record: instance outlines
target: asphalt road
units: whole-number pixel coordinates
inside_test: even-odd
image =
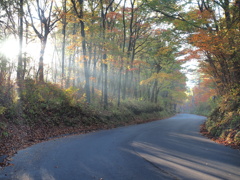
[[[240,180],[240,152],[211,141],[199,134],[199,125],[204,122],[205,117],[187,114],[180,114],[171,118],[150,123],[100,131],[83,135],[77,135],[41,143],[20,151],[13,157],[13,167],[8,167],[0,171],[0,180],[16,179],[21,180],[162,180],[175,179],[192,180],[196,179],[211,180],[217,179],[236,180]]]

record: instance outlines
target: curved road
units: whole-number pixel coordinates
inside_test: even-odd
[[[199,126],[205,119],[205,117],[187,114],[180,114],[171,118],[150,123],[100,131],[83,135],[77,135],[41,143],[20,151],[14,157],[12,162],[14,166],[0,170],[0,180],[16,179],[21,180],[162,180],[175,179],[192,180],[196,179],[211,180],[219,179],[236,180],[240,180],[240,152],[216,143],[209,140],[199,134]]]

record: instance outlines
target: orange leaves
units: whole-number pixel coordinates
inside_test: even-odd
[[[203,78],[201,83],[197,86],[196,85],[193,89],[193,93],[195,101],[196,106],[197,105],[202,102],[207,102],[209,99],[211,97],[215,95],[216,95],[216,91],[217,90],[210,88],[214,86],[214,84],[213,79],[209,78]]]
[[[132,69],[128,69],[128,71],[134,71],[140,69],[138,68],[130,68]]]
[[[189,38],[190,43],[202,49],[203,50],[210,50],[212,49],[212,45],[218,43],[218,38],[217,38],[213,35],[211,36],[206,32],[204,30],[200,30],[200,31],[193,35]]]
[[[151,77],[145,80],[142,80],[140,83],[140,85],[146,85],[154,81],[155,80],[159,80],[157,81],[163,84],[169,84],[171,82],[176,81],[180,82],[183,77],[183,75],[180,71],[176,71],[172,73],[159,72],[161,73],[153,73]],[[183,81],[185,82],[184,79]]]
[[[164,46],[166,47],[163,47],[159,48],[159,49],[156,55],[154,56],[159,56],[166,55],[172,51],[172,48],[170,47]]]
[[[229,45],[231,44],[230,39],[233,38],[229,33],[224,30],[220,31],[216,33],[212,33],[202,30],[199,31],[199,32],[193,35],[189,38],[189,42],[195,46],[199,47],[202,51],[206,51],[215,54],[213,55],[223,54],[221,53],[228,54],[232,54],[234,49],[238,47],[231,47],[235,44]]]
[[[201,19],[202,23],[207,23],[211,22],[211,21],[213,18],[213,14],[212,13],[214,12],[206,10],[202,11],[198,10],[197,13],[198,19]]]
[[[139,60],[134,60],[133,65],[136,65],[134,66],[142,64],[145,65],[149,66],[149,64],[147,62]]]
[[[181,51],[177,54],[180,55],[184,56],[177,61],[182,62],[183,62],[195,59],[200,59],[201,57],[200,52],[202,51],[199,49],[194,50],[190,49],[185,49]]]
[[[109,12],[108,14],[107,12],[106,18],[109,20],[114,20],[120,18],[121,18],[121,14],[120,14],[116,12]]]

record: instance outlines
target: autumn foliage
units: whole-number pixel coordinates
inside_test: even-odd
[[[199,1],[198,4],[199,10],[197,11],[191,12],[198,19],[198,28],[195,28],[195,32],[188,38],[189,42],[197,48],[197,54],[201,55],[200,66],[200,72],[202,75],[202,81],[198,86],[193,89],[195,104],[199,106],[203,106],[203,103],[207,104],[211,101],[216,104],[212,112],[205,125],[206,129],[212,137],[220,138],[228,144],[232,144],[239,145],[240,122],[239,119],[240,115],[239,108],[239,101],[240,67],[240,63],[239,59],[240,55],[240,10],[239,1],[232,2],[228,1],[212,2],[206,1]]]
[[[194,105],[198,106],[199,105],[202,103],[206,103],[210,100],[214,100],[216,95],[217,94],[215,89],[213,88],[214,86],[212,85],[213,83],[211,79],[203,79],[203,81],[198,84],[198,85],[194,87],[192,91],[194,100]]]

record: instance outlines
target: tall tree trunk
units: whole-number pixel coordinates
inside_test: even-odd
[[[68,71],[66,79],[66,86],[64,87],[69,88],[70,86],[70,81],[72,70],[72,66],[71,62],[72,64],[73,54],[70,54],[68,60],[69,58],[68,65]]]
[[[108,80],[108,64],[106,63],[102,66],[104,66],[104,108],[107,109],[108,107],[108,82],[107,84]],[[107,58],[106,54],[104,54],[103,59],[104,60],[106,61]]]
[[[123,16],[122,14],[123,30],[123,39],[122,50],[123,56],[125,52],[126,38],[126,27],[125,14],[126,0],[124,0],[124,4],[122,10],[122,12]],[[120,106],[121,97],[122,83],[122,78],[123,62],[124,64],[123,60],[123,57],[121,57],[121,61],[120,66],[121,66],[119,72],[119,77],[120,75],[119,82],[118,97],[118,106]],[[124,90],[126,90],[123,86],[123,94],[125,94]]]
[[[22,80],[23,76],[22,77],[23,73],[23,67],[22,69],[23,60],[22,52],[23,38],[23,0],[20,0],[19,5],[19,47],[18,62],[17,75],[18,85],[20,88],[20,81]]]
[[[93,99],[95,95],[95,84],[97,76],[96,66],[97,64],[96,47],[97,48],[95,45],[94,50],[93,65],[93,78],[94,78],[92,82],[92,95]]]
[[[118,90],[118,108],[120,106],[121,94],[121,89],[122,83],[121,85],[122,77],[122,65],[119,71],[119,81],[118,85],[119,83],[118,87],[119,85]]]
[[[128,77],[129,77],[128,73],[128,69],[126,69],[125,72],[125,78],[124,79],[123,86],[122,99],[125,100],[126,98],[126,93],[127,89]]]
[[[84,71],[86,84],[85,85],[86,95],[86,99],[89,104],[90,102],[90,88],[89,79],[90,75],[89,77],[89,72],[88,63],[86,57],[87,56],[86,49],[85,31],[84,28],[85,26],[83,21],[81,20],[80,19],[81,31],[81,35],[83,39],[82,42],[83,59],[84,61]],[[83,19],[83,12],[81,9],[82,14],[81,16]],[[81,4],[81,8],[83,8],[83,4]]]
[[[39,59],[39,67],[37,75],[38,78],[39,76],[39,81],[42,82],[44,82],[44,66],[43,62],[45,51],[47,40],[47,38],[44,38],[41,42],[40,58]]]
[[[108,105],[108,97],[107,76],[108,67],[107,62],[107,57],[105,43],[106,36],[105,38],[106,24],[106,18],[107,8],[104,12],[103,1],[103,0],[100,1],[101,9],[102,26],[102,33],[103,43],[104,41],[103,46],[103,51],[104,49],[102,63],[103,69],[104,73],[103,71],[103,76],[104,80],[102,86],[103,84],[103,101],[104,109],[107,109]]]
[[[77,15],[80,20],[79,20],[81,28],[82,46],[83,57],[84,63],[84,71],[85,79],[86,83],[85,84],[86,100],[89,104],[91,99],[90,96],[91,95],[90,93],[89,74],[89,69],[87,59],[86,43],[85,30],[85,25],[83,20],[84,16],[83,11],[84,3],[83,5],[84,0],[78,0],[80,10],[79,8],[79,11],[76,3],[75,0],[71,0],[74,9]]]
[[[129,27],[129,38],[128,42],[127,57],[127,62],[128,60],[127,65],[128,65],[126,70],[125,77],[123,85],[123,91],[122,95],[123,100],[127,98],[126,97],[127,88],[129,84],[129,69],[127,68],[131,67],[130,68],[132,67],[131,62],[131,53],[133,46],[133,26],[134,10],[134,6],[135,0],[134,0],[130,2],[131,6],[131,17]],[[122,21],[125,23],[125,20]]]
[[[155,95],[155,99],[154,102],[157,103],[158,103],[158,95],[160,91],[160,89],[161,88],[157,87]]]
[[[72,81],[72,85],[74,88],[75,86],[75,79],[76,75],[75,60],[77,52],[78,49],[75,47],[74,46],[73,54],[71,54],[71,58],[69,58],[68,74],[68,79],[69,83],[68,87],[70,87],[71,85],[71,81],[70,79],[72,76],[71,74],[73,74],[73,76]],[[75,35],[77,30],[77,23],[75,23],[74,22],[73,27],[72,35]],[[73,40],[73,43],[76,43],[76,40]]]
[[[18,85],[17,90],[18,98],[19,96],[17,103],[17,110],[18,116],[21,116],[22,112],[22,102],[21,98],[22,94],[23,72],[23,58],[22,54],[23,36],[23,0],[20,0],[19,5],[19,35],[18,33],[19,39],[19,51],[18,58],[17,75],[17,83]],[[10,78],[9,81],[10,83]]]
[[[66,24],[67,26],[66,17],[66,0],[63,0],[63,13],[64,13],[62,21],[63,26],[62,31],[62,36],[63,34],[62,41],[62,75],[61,84],[62,88],[64,87],[65,75],[64,69],[65,63],[65,53],[66,37]]]
[[[25,79],[26,74],[26,72],[28,77],[30,71],[30,70],[28,70],[29,72],[27,74],[27,57],[27,53],[24,53],[23,64],[23,70],[22,79]],[[28,44],[28,35],[29,29],[28,31],[29,26],[27,22],[25,21],[26,28],[25,31],[26,35],[25,36],[25,43]]]

